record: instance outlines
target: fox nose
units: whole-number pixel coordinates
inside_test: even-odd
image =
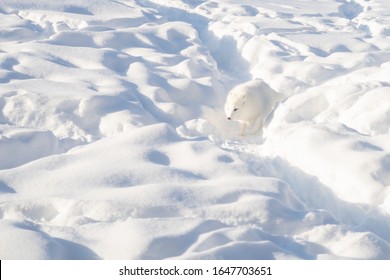
[[[231,120],[231,117],[227,117],[228,120]]]

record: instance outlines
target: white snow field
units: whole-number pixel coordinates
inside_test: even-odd
[[[216,0],[212,1],[194,0],[0,0],[0,259],[390,259],[390,2],[386,0]],[[259,77],[286,97],[268,118],[263,137],[253,132],[244,138],[239,136],[238,123],[226,119],[223,109],[227,92],[236,85]]]

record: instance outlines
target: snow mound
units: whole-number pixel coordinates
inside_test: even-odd
[[[20,128],[4,125],[0,125],[0,158],[3,159],[0,163],[0,169],[12,168],[34,160],[54,154],[62,152],[61,143],[50,131],[38,131],[34,129]]]

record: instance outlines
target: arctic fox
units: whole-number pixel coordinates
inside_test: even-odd
[[[246,127],[258,129],[258,131],[262,131],[265,119],[272,111],[277,102],[282,101],[283,96],[271,88],[263,81],[259,79],[252,80],[234,87],[228,94],[225,105],[225,113],[228,120],[234,120],[240,122],[240,135],[244,137],[245,133]]]

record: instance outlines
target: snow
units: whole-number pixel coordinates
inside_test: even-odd
[[[0,259],[390,259],[390,96],[390,20],[390,4],[384,0],[289,0],[265,1],[197,0],[41,1],[3,0],[0,4],[0,189]],[[286,97],[268,118],[263,136],[253,134],[240,138],[238,123],[226,119],[223,109],[227,94],[234,86],[259,77]]]

